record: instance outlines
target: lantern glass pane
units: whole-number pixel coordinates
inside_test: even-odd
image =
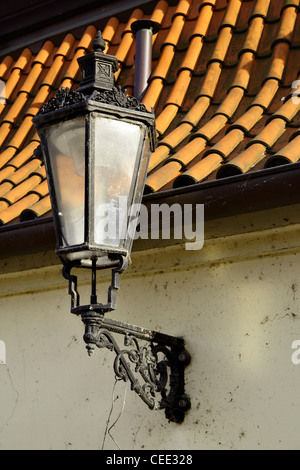
[[[140,157],[145,131],[140,125],[96,115],[94,123],[95,127],[94,196],[94,242],[98,244],[120,248],[125,245],[128,220],[128,210],[131,203],[138,170],[138,161]]]
[[[84,227],[85,161],[85,120],[82,116],[71,120],[62,122],[46,129],[46,135],[52,176],[58,213],[58,217],[62,234],[63,247],[67,247],[84,243]]]

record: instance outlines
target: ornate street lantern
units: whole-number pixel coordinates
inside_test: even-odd
[[[141,102],[114,85],[114,73],[119,69],[116,57],[104,54],[105,42],[99,32],[93,43],[94,51],[78,59],[82,72],[82,80],[79,89],[73,92],[63,88],[57,92],[56,96],[44,105],[33,120],[39,134],[46,168],[57,239],[57,253],[63,264],[63,275],[69,282],[69,292],[71,296],[71,312],[80,315],[85,325],[84,337],[89,354],[97,347],[106,347],[116,352],[114,367],[117,378],[130,381],[132,387],[151,408],[165,408],[167,418],[178,423],[183,420],[185,411],[189,408],[189,401],[184,392],[184,368],[190,360],[184,348],[183,340],[108,319],[104,315],[115,309],[116,292],[119,287],[119,278],[130,262],[130,255],[137,221],[136,210],[132,214],[131,207],[138,207],[141,203],[150,154],[156,148],[156,132],[154,111],[149,112]],[[80,298],[77,289],[77,277],[70,273],[73,268],[91,269],[91,297],[89,305],[80,305]],[[112,281],[108,293],[107,303],[98,303],[96,280],[97,269],[112,269]],[[128,349],[121,349],[112,333],[124,334],[124,346]],[[147,346],[140,346],[139,340],[147,341]],[[161,396],[159,402],[155,397],[158,392]],[[136,378],[137,374],[141,377],[143,384]]]

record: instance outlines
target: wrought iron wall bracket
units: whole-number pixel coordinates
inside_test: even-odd
[[[184,390],[184,375],[185,367],[190,363],[190,357],[184,346],[184,340],[182,339],[114,320],[105,318],[105,314],[115,309],[115,296],[119,286],[119,273],[118,269],[112,270],[112,283],[108,291],[108,304],[99,304],[95,294],[96,272],[93,273],[93,278],[91,299],[94,302],[89,305],[80,306],[80,299],[77,289],[77,277],[70,274],[71,266],[65,266],[63,272],[65,278],[69,280],[69,292],[71,296],[71,312],[80,315],[85,326],[84,340],[90,356],[96,348],[106,348],[115,353],[113,369],[117,379],[131,382],[131,388],[147,405],[151,410],[164,409],[166,417],[169,421],[180,423],[184,420],[185,414],[190,409],[190,401]],[[118,341],[115,335],[121,335],[122,339],[118,336]]]

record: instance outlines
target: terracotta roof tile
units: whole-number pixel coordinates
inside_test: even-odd
[[[234,85],[230,89],[227,95],[221,104],[218,108],[216,112],[216,114],[224,114],[228,119],[232,117],[238,106],[244,95],[244,91],[242,87],[237,86],[234,81]]]
[[[140,8],[131,11],[127,16],[107,18],[103,31],[107,52],[117,56],[121,68],[115,77],[118,84],[133,94],[135,39],[131,31],[131,22],[145,17],[161,24],[161,29],[153,38],[153,66],[148,88],[143,101],[148,108],[154,107],[157,119],[158,147],[151,157],[145,192],[151,192],[193,184],[209,179],[222,178],[276,165],[294,163],[300,159],[300,111],[298,83],[300,52],[299,0],[201,0],[177,0],[170,5],[166,0],[158,0],[147,14]],[[38,151],[39,139],[32,125],[32,117],[60,86],[76,89],[80,76],[77,59],[89,50],[97,29],[96,25],[87,25],[81,34],[66,32],[64,39],[49,38],[36,53],[31,46],[0,59],[0,79],[6,82],[6,103],[0,102],[0,225],[43,216],[51,211],[44,165]]]
[[[8,192],[3,195],[2,198],[6,200],[10,204],[12,204],[20,199],[32,190],[41,182],[41,178],[37,175],[33,175],[35,176],[31,176],[24,181],[16,187],[12,189]]]
[[[221,178],[235,175],[239,174],[244,173],[250,169],[264,157],[266,153],[266,147],[262,144],[257,143],[252,145],[240,155],[233,159],[228,163],[220,167],[217,173],[217,178]]]
[[[221,75],[222,69],[222,65],[218,62],[211,62],[208,66],[204,81],[200,89],[199,90],[198,97],[202,96],[206,96],[210,98],[214,98],[213,97]]]
[[[187,165],[192,159],[202,152],[205,148],[207,143],[206,139],[202,137],[199,137],[192,140],[185,146],[180,150],[170,157],[169,161],[175,161],[175,160],[181,163],[183,167]],[[159,173],[160,170],[156,172]]]
[[[225,28],[221,29],[219,34],[218,39],[211,57],[209,63],[217,61],[222,63],[224,60],[233,34],[232,29],[231,27],[223,27]]]
[[[203,46],[203,40],[202,36],[195,36],[197,35],[193,36],[190,43],[186,54],[180,66],[179,71],[182,71],[186,69],[192,72],[194,71],[196,65]]]
[[[2,61],[0,65],[0,77],[1,79],[5,79],[6,77],[6,75],[10,68],[13,62],[13,58],[10,56],[6,56]]]
[[[209,155],[204,159],[197,163],[190,169],[180,175],[175,179],[174,184],[175,188],[187,186],[191,184],[197,183],[203,180],[215,170],[220,166],[223,160],[219,154],[214,153]]]
[[[267,161],[266,167],[275,165],[276,166],[281,164],[292,163],[297,162],[300,158],[300,135],[298,135],[293,139],[288,144],[275,154],[269,158],[268,163]]]
[[[39,143],[38,141],[32,139],[32,141],[21,151],[16,153],[14,157],[8,163],[16,168],[18,168],[22,166],[22,165],[31,159],[36,148],[38,147]]]
[[[47,196],[34,203],[26,209],[21,211],[20,217],[20,221],[32,220],[32,219],[40,217],[49,212],[50,212],[51,208],[51,203],[50,198],[51,197]]]
[[[109,19],[106,25],[104,31],[103,29],[102,35],[105,40],[108,44],[107,43],[107,47],[110,45],[113,38],[119,25],[119,21],[118,18],[114,17],[113,17]],[[103,52],[107,52],[106,50]]]
[[[271,78],[276,79],[281,82],[283,75],[284,69],[286,64],[289,52],[289,44],[284,42],[280,42],[275,45],[273,52],[273,56],[270,68],[266,76],[266,80]]]
[[[160,0],[155,7],[153,13],[151,17],[151,20],[161,24],[165,17],[168,7],[168,3],[164,0]]]
[[[263,113],[263,109],[261,106],[255,105],[257,106],[251,106],[239,119],[235,120],[233,124],[229,127],[232,129],[233,128],[239,128],[244,131],[245,134],[251,130],[257,122],[261,119]]]
[[[277,119],[273,119],[269,124],[265,126],[263,130],[255,137],[254,137],[252,142],[256,142],[255,143],[259,142],[266,146],[266,147],[270,148],[282,134],[285,130],[286,124],[285,120],[278,118]]]
[[[196,100],[196,101],[185,116],[183,117],[182,121],[183,123],[187,122],[192,124],[193,126],[197,126],[198,123],[201,119],[207,110],[210,104],[210,98],[206,96],[201,96],[201,97]]]
[[[46,180],[45,180],[41,182],[39,182],[36,178],[36,182],[39,183],[29,191],[29,194],[36,194],[41,197],[44,197],[48,195],[48,185]],[[42,175],[37,172],[36,172],[31,175],[38,177],[37,178],[41,177],[40,178],[40,181],[41,181]]]
[[[286,7],[282,13],[282,20],[278,34],[276,40],[276,42],[281,41],[285,41],[289,43],[291,43],[292,36],[293,36],[295,21],[296,21],[298,8],[297,9],[298,3],[298,1],[296,6],[296,2],[291,3],[293,4],[287,4]]]
[[[234,87],[240,87],[246,91],[247,90],[253,65],[254,61],[254,54],[251,52],[245,52],[240,56],[239,65],[238,63],[236,74],[231,86]]]
[[[298,102],[298,104],[294,102],[293,98],[289,98],[291,99],[285,100],[283,105],[271,116],[270,116],[269,120],[274,119],[278,117],[280,117],[287,122],[291,121],[298,112],[299,112],[300,108],[300,104]],[[297,99],[297,101],[300,101],[300,100]]]
[[[260,17],[264,19],[267,17],[268,12],[271,0],[257,0],[257,1],[254,6],[253,10],[250,16],[249,21],[251,21],[251,19],[256,17]]]
[[[196,36],[205,37],[207,34],[209,26],[210,25],[213,13],[213,4],[208,2],[204,4],[202,4],[199,8],[199,14],[195,25],[191,35],[190,36],[191,40]]]
[[[0,182],[1,182],[10,176],[15,170],[15,168],[13,166],[9,165],[0,170]],[[3,190],[0,190],[0,194],[1,192]]]
[[[227,27],[233,27],[235,26],[242,3],[242,0],[229,0],[227,9],[226,10],[224,17],[220,26],[220,28]]]
[[[160,78],[164,79],[166,78],[171,64],[175,53],[174,48],[175,47],[169,45],[168,47],[164,47],[161,53],[160,59],[154,71],[151,76],[151,77],[152,82],[155,78]]]
[[[37,202],[40,198],[36,195],[34,194],[30,194],[25,197],[19,200],[14,204],[8,207],[8,205],[5,207],[1,206],[1,200],[0,203],[0,222],[1,224],[5,224],[17,218],[22,212],[22,211],[26,209]]]
[[[170,161],[167,166],[160,167],[160,170],[154,173],[149,176],[146,185],[146,190],[148,193],[158,191],[177,176],[181,174],[182,166],[178,161]]]
[[[37,159],[32,159],[18,170],[13,173],[8,177],[7,176],[5,180],[3,178],[2,182],[7,180],[13,184],[13,186],[17,185],[21,182],[25,180],[31,173],[39,168],[41,164],[41,161]]]
[[[252,106],[260,106],[265,110],[269,107],[271,103],[274,98],[279,87],[279,83],[278,80],[272,79],[267,79],[263,84],[258,93],[254,99],[251,105]]]

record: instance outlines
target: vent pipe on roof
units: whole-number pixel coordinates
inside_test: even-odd
[[[145,20],[139,20],[132,23],[131,28],[136,37],[135,71],[134,88],[134,96],[141,101],[146,91],[151,73],[152,59],[152,36],[158,32],[160,28],[159,24],[153,21],[143,19]]]

